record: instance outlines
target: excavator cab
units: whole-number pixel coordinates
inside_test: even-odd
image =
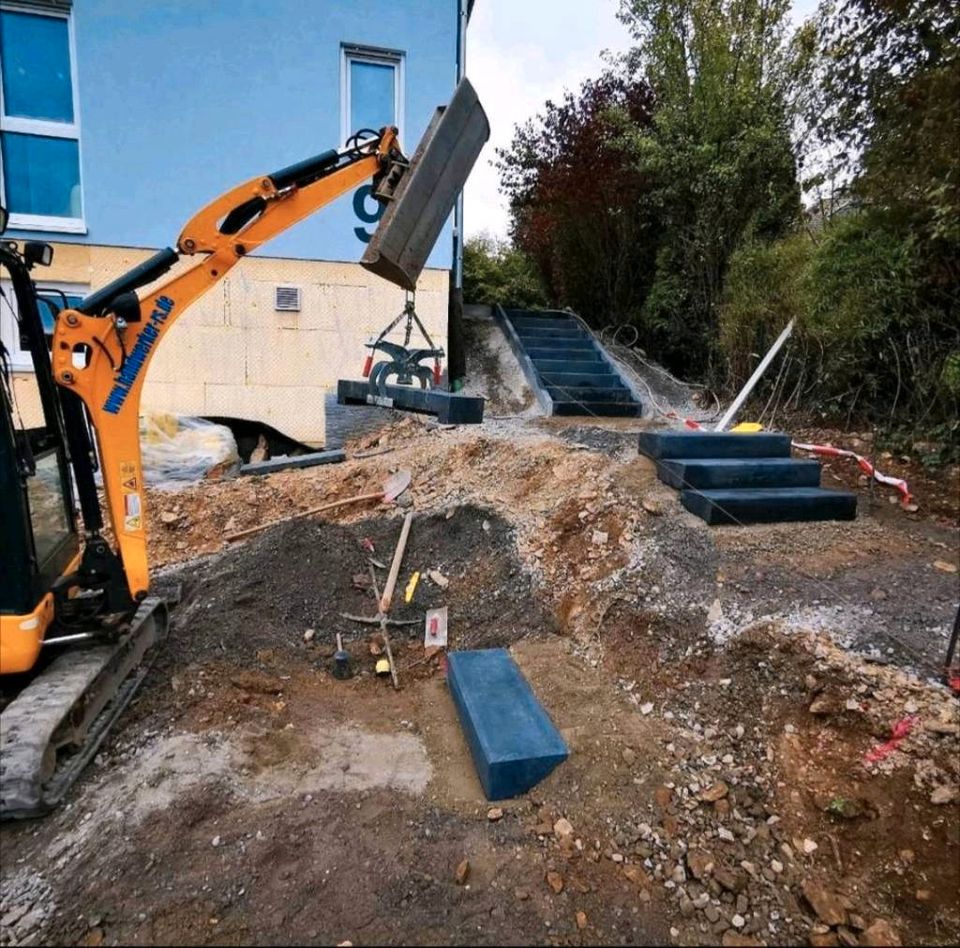
[[[0,340],[0,522],[4,526],[0,553],[0,615],[32,616],[37,606],[79,553],[79,541],[62,413],[52,373],[40,305],[53,306],[52,302],[39,303],[30,273],[35,265],[48,266],[53,258],[52,246],[28,241],[21,253],[14,242],[0,240],[0,317],[13,323],[11,336],[19,342],[19,352],[30,364],[14,376],[14,356]],[[25,635],[20,642],[14,631],[0,639],[3,667],[18,671],[27,671],[37,658],[35,644]],[[5,223],[6,211],[0,213],[0,223]]]

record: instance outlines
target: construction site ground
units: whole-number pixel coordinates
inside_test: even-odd
[[[857,469],[835,460],[826,472],[860,491],[856,522],[710,528],[686,512],[636,449],[637,420],[592,423],[514,416],[454,430],[407,418],[351,444],[344,464],[150,492],[158,588],[181,595],[169,641],[132,707],[61,809],[43,820],[1,827],[0,936],[3,944],[598,944],[956,944],[960,938],[960,727],[956,701],[939,677],[958,598],[957,471],[942,472],[929,502],[920,479],[913,513],[857,482]],[[491,805],[483,796],[445,681],[444,658],[423,649],[423,611],[448,606],[451,649],[507,646],[568,743],[571,757],[528,795]],[[401,690],[372,672],[383,646],[374,627],[342,617],[376,612],[366,578],[371,559],[388,565],[406,510],[416,512],[391,618],[417,623],[390,629]],[[399,468],[413,472],[402,506],[370,502],[286,523],[230,545],[226,535],[364,491],[374,491]],[[335,632],[342,633],[358,674],[341,682],[331,672]],[[402,592],[415,569],[423,575],[409,605]],[[902,741],[877,753],[898,726]]]

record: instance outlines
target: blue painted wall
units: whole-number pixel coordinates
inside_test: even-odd
[[[80,105],[82,182],[86,236],[15,231],[8,236],[151,247],[173,245],[185,221],[204,204],[236,183],[339,145],[341,41],[405,52],[405,122],[400,141],[411,154],[437,105],[447,102],[456,83],[456,0],[218,0],[206,3],[184,0],[74,0],[74,20]],[[365,247],[353,231],[360,224],[348,195],[264,246],[265,255],[358,261]],[[449,222],[430,259],[431,265],[449,267],[452,258]]]

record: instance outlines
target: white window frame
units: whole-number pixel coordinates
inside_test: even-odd
[[[16,309],[17,303],[14,295],[12,283],[3,270],[0,279],[0,286],[5,296],[0,301],[0,335],[8,351],[12,370],[19,372],[34,372],[34,366],[30,352],[21,348],[20,341],[19,322],[11,309]],[[49,291],[60,291],[67,295],[85,297],[90,294],[90,284],[48,280],[36,282],[38,293]]]
[[[71,83],[73,104],[73,123],[66,123],[20,117],[10,117],[5,114],[2,78],[0,78],[0,123],[4,132],[19,133],[42,137],[62,138],[76,141],[78,149],[78,185],[80,189],[81,216],[77,218],[16,213],[11,212],[8,224],[10,229],[64,233],[87,234],[82,176],[82,150],[76,51],[73,12],[41,9],[36,6],[5,2],[0,4],[0,10],[67,20]],[[2,161],[0,162],[0,202],[6,206]]]
[[[350,127],[351,100],[351,62],[361,62],[389,66],[394,69],[394,85],[395,99],[394,106],[396,127],[402,132],[404,128],[405,82],[405,52],[401,51],[350,43],[341,43],[340,87],[341,107],[341,143],[346,144],[347,138],[358,130]]]

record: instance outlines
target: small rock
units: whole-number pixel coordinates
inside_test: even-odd
[[[727,796],[729,791],[726,783],[722,781],[718,781],[709,787],[700,794],[700,798],[707,802],[714,802]]]
[[[924,722],[925,729],[935,733],[946,735],[951,735],[955,736],[960,735],[960,724],[937,720],[928,720]]]
[[[484,532],[488,532],[491,530],[491,526],[490,521],[485,519],[482,523],[482,528]]]
[[[822,923],[829,926],[845,925],[847,921],[847,911],[838,895],[828,890],[823,886],[811,879],[806,879],[802,885],[803,895]]]
[[[925,902],[931,900],[933,895],[932,890],[928,889],[918,889],[916,892],[915,897],[917,901]]]
[[[744,917],[738,913],[733,915],[731,919],[731,923],[734,927],[738,929],[743,928],[746,923],[746,921]]]
[[[309,643],[314,639],[315,635],[315,629],[309,628],[305,630],[303,635],[303,639],[305,643]]]
[[[613,853],[609,856],[611,861],[618,864],[622,864],[624,860],[624,856],[619,853]]]
[[[555,894],[559,894],[563,891],[564,885],[564,881],[561,875],[554,871],[548,871],[546,874],[546,882]]]
[[[469,877],[471,867],[468,859],[463,859],[456,868],[455,875],[456,884],[461,886],[465,885]]]
[[[503,817],[504,813],[503,809],[499,807],[493,807],[488,810],[487,817],[488,821],[493,822],[499,821]]]
[[[837,929],[837,937],[840,944],[846,948],[857,948],[859,941],[856,935],[848,928],[842,926]]]
[[[854,698],[848,698],[845,703],[846,710],[851,711],[860,711],[861,707],[860,703]]]
[[[635,762],[636,758],[636,753],[630,748],[625,748],[622,753],[622,757],[625,763],[631,765]]]
[[[721,945],[725,948],[763,948],[763,943],[753,938],[730,929],[724,932],[721,941]]]
[[[572,824],[565,818],[561,817],[554,823],[553,828],[554,835],[558,838],[572,836],[574,831]]]
[[[211,844],[214,848],[221,846],[221,836],[217,835],[211,839]]]
[[[575,916],[576,925],[579,930],[582,931],[587,927],[588,921],[586,913],[582,911],[578,911]]]
[[[648,702],[641,705],[639,709],[642,715],[647,716],[653,711],[654,707],[653,703]]]
[[[648,498],[644,498],[641,503],[643,509],[650,515],[657,516],[661,514],[662,510],[659,504]]]
[[[702,880],[708,876],[712,871],[714,867],[713,857],[709,854],[701,850],[694,850],[688,852],[686,857],[687,865],[692,876],[698,880]]]
[[[705,909],[710,903],[710,898],[709,893],[704,892],[693,898],[693,904],[696,909],[701,910]]]
[[[809,713],[820,716],[832,714],[836,711],[836,706],[833,700],[825,695],[820,695],[812,702],[808,709]]]
[[[808,936],[809,945],[815,948],[839,948],[839,941],[837,935],[830,931],[824,933],[812,932]]]
[[[807,838],[802,841],[801,847],[804,854],[809,855],[816,851],[818,848],[818,844],[811,839]]]
[[[776,859],[772,859],[771,862],[771,867],[775,873],[780,874],[784,871],[784,867],[783,863]]]
[[[721,915],[719,908],[712,904],[708,904],[703,912],[705,916],[711,924],[715,923],[720,919]]]
[[[958,572],[958,568],[956,564],[942,560],[937,560],[932,564],[937,570],[948,573],[954,573]]]
[[[167,525],[173,524],[179,519],[179,515],[170,511],[162,511],[160,517],[162,522]]]
[[[529,891],[523,888],[518,887],[514,889],[514,897],[519,901],[525,901],[529,899],[530,895]]]
[[[876,919],[868,928],[863,931],[859,938],[860,944],[869,948],[899,948],[902,943],[896,931],[887,919]]]
[[[428,570],[427,573],[428,578],[437,586],[443,589],[447,588],[449,585],[449,579],[437,570]]]
[[[957,789],[953,787],[945,786],[946,785],[935,788],[930,797],[930,802],[935,805],[944,805],[953,802],[957,797]]]
[[[650,885],[650,879],[646,872],[638,866],[632,865],[628,865],[623,867],[622,871],[625,878],[632,883],[640,887],[644,887]]]

